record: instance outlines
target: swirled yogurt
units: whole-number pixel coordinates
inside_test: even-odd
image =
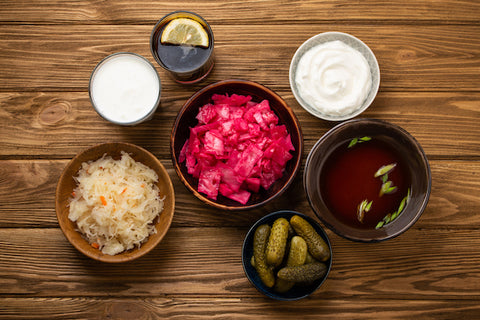
[[[369,93],[372,83],[372,79],[369,65],[366,59],[360,52],[341,41],[336,40],[317,45],[308,50],[300,59],[298,63],[295,75],[295,80],[298,92],[302,99],[318,112],[325,115],[334,117],[347,115],[362,107],[363,104]]]

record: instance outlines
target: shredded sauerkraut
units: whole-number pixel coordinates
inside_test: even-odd
[[[151,235],[157,232],[152,222],[163,211],[163,198],[159,194],[159,190],[156,184],[158,177],[154,170],[143,164],[134,160],[126,153],[122,151],[121,160],[115,160],[111,157],[105,155],[97,160],[84,163],[75,178],[77,186],[72,194],[73,198],[70,203],[69,214],[69,219],[77,224],[79,230],[91,245],[98,248],[105,254],[114,255],[141,245]]]

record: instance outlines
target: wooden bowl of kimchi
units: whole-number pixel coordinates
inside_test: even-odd
[[[261,206],[281,195],[291,184],[300,167],[303,148],[303,138],[299,123],[294,113],[281,97],[268,88],[255,82],[243,80],[225,80],[208,85],[193,95],[179,111],[171,133],[171,151],[173,164],[180,179],[195,196],[206,204],[225,210],[246,210]]]
[[[61,229],[67,239],[78,251],[95,260],[103,262],[114,263],[127,262],[141,257],[156,247],[164,237],[169,229],[174,216],[175,196],[173,186],[167,171],[160,161],[150,152],[134,144],[117,142],[99,144],[82,151],[67,164],[57,184],[55,201],[57,218]],[[102,242],[104,233],[93,233],[84,231],[81,220],[88,221],[89,225],[101,225],[110,230],[117,230],[109,239],[119,239],[122,245],[126,236],[132,236],[139,241],[130,248],[126,245],[116,252],[105,250],[110,243]],[[155,201],[160,201],[161,205],[150,215],[151,221],[148,221],[149,235],[141,239],[136,238],[136,234],[128,234],[139,229],[134,226],[132,220],[142,223],[146,220],[144,214],[151,202],[153,196]],[[126,173],[129,177],[118,173],[124,169],[125,162],[121,163],[120,169],[111,175],[110,167],[99,161],[108,161],[108,165],[121,162],[128,153],[128,168],[133,168]],[[141,194],[137,202],[132,202],[132,198],[147,190],[151,191],[146,197]],[[82,181],[89,181],[85,184],[93,185],[93,188],[78,188]],[[73,202],[78,200],[83,201],[78,211]],[[154,178],[148,180],[144,179],[146,171]],[[124,222],[123,227],[130,225],[127,229],[121,227],[117,221]],[[104,214],[102,221],[98,218],[100,212]],[[111,183],[102,181],[111,177]],[[83,191],[95,189],[101,192]],[[72,218],[74,215],[81,218]],[[93,228],[87,231],[97,230]]]

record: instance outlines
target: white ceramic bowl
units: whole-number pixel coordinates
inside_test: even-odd
[[[327,32],[318,34],[305,41],[297,50],[292,59],[290,66],[289,75],[290,87],[296,99],[301,106],[310,113],[315,116],[322,119],[332,121],[341,121],[353,118],[366,110],[374,100],[378,91],[380,82],[380,72],[378,63],[374,54],[366,44],[354,36],[340,32]],[[361,53],[365,58],[370,68],[372,82],[370,90],[362,105],[358,108],[347,114],[336,116],[323,113],[314,108],[302,98],[296,83],[295,78],[299,61],[306,52],[317,45],[336,40],[341,41]]]

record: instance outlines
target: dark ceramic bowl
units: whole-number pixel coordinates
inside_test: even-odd
[[[104,143],[89,148],[81,152],[68,163],[60,177],[57,185],[55,201],[57,218],[61,229],[68,240],[78,251],[95,260],[111,263],[117,263],[130,261],[138,258],[146,254],[158,245],[166,234],[169,229],[174,215],[175,197],[173,186],[167,171],[158,159],[150,152],[138,146],[128,143]],[[158,180],[157,185],[161,194],[165,195],[163,212],[154,221],[157,232],[149,237],[138,249],[136,248],[113,255],[104,254],[99,250],[92,247],[82,236],[77,230],[76,223],[72,222],[68,217],[69,213],[69,205],[72,192],[78,185],[74,179],[84,162],[94,161],[106,154],[115,159],[121,159],[121,151],[127,152],[134,160],[142,163],[155,171],[158,176]]]
[[[326,226],[339,235],[350,240],[364,242],[376,242],[394,238],[409,229],[421,216],[428,202],[431,189],[431,173],[427,158],[419,143],[406,131],[398,126],[385,121],[370,119],[356,119],[347,121],[336,126],[319,139],[310,152],[307,158],[304,172],[303,181],[308,200],[316,215]],[[328,205],[324,195],[321,190],[322,186],[321,179],[325,169],[327,160],[339,145],[346,144],[353,139],[366,136],[380,140],[391,147],[398,155],[405,168],[404,174],[405,180],[410,182],[410,197],[403,210],[395,219],[379,227],[363,228],[355,227],[340,220],[337,213],[332,211]]]
[[[251,81],[241,80],[224,80],[207,86],[196,93],[187,101],[179,111],[171,133],[171,147],[172,161],[179,178],[192,193],[203,202],[217,208],[228,210],[246,210],[261,206],[279,196],[289,187],[300,167],[303,148],[303,138],[299,123],[291,108],[285,103],[283,99],[274,92],[263,85]],[[289,132],[295,151],[291,152],[294,157],[287,162],[283,177],[278,180],[266,191],[262,187],[258,193],[253,193],[245,205],[229,199],[219,194],[216,201],[211,200],[205,195],[197,191],[198,180],[188,173],[185,163],[179,163],[179,154],[190,134],[190,128],[196,126],[198,121],[196,117],[201,107],[210,102],[213,94],[227,94],[250,95],[255,103],[267,99],[271,108],[279,118],[279,124],[284,124]]]
[[[242,249],[242,262],[245,274],[254,287],[263,294],[273,299],[286,301],[297,300],[307,297],[317,290],[325,281],[330,271],[332,263],[332,250],[328,236],[318,222],[312,218],[304,214],[293,211],[285,210],[268,214],[257,221],[250,229],[245,237]],[[321,236],[328,246],[330,251],[330,257],[325,263],[327,267],[327,273],[321,278],[308,285],[302,286],[296,285],[291,289],[284,293],[279,293],[264,285],[255,269],[251,264],[251,259],[253,255],[253,243],[255,231],[257,227],[263,224],[267,224],[271,226],[276,219],[280,218],[284,218],[288,220],[288,222],[293,215],[298,215],[307,221],[313,226],[317,233]]]

